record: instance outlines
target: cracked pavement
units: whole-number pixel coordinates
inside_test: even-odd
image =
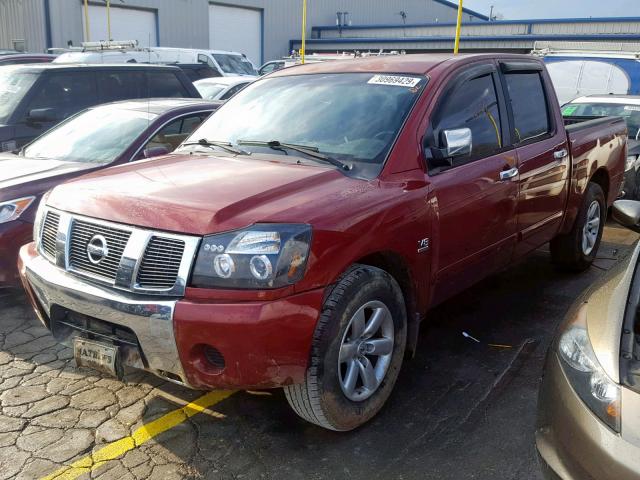
[[[389,403],[371,423],[351,434],[325,431],[298,419],[288,406],[281,391],[239,392],[139,446],[78,478],[126,480],[157,479],[293,479],[352,478],[372,480],[396,479],[539,479],[535,455],[534,432],[537,389],[546,351],[556,326],[574,299],[596,278],[629,253],[635,234],[609,225],[596,266],[582,275],[559,274],[550,265],[547,252],[539,251],[506,272],[490,278],[434,310],[422,330],[417,357],[406,363]],[[203,395],[141,372],[126,375],[124,383],[84,368],[76,368],[71,349],[58,345],[37,320],[21,291],[0,291],[0,479],[39,479],[133,433],[137,429]],[[478,344],[462,336],[464,330],[480,340]],[[489,343],[506,344],[513,348],[490,348]]]

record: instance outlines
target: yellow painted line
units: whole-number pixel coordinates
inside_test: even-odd
[[[117,459],[129,451],[147,442],[156,436],[182,423],[189,418],[199,413],[212,411],[208,408],[233,395],[234,391],[212,391],[202,396],[190,403],[138,428],[132,435],[113,442],[74,462],[41,479],[42,480],[73,480],[100,467],[106,462]]]

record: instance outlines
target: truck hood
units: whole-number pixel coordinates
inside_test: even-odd
[[[248,157],[189,155],[174,155],[106,169],[62,185],[54,189],[47,202],[51,206],[74,213],[116,222],[155,229],[200,235],[236,229],[258,222],[309,222],[307,213],[313,200],[344,190],[351,183],[363,183],[363,181],[350,179],[334,169],[322,166],[295,164],[295,157],[288,156],[286,164],[280,155],[260,155],[255,153]]]
[[[54,160],[24,158],[10,153],[0,154],[0,191],[13,187],[24,185],[33,182],[67,174],[91,169],[96,167],[96,164],[91,164],[76,162],[69,162]]]

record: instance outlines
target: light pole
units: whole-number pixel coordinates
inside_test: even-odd
[[[301,63],[304,64],[305,62],[306,38],[306,34],[307,12],[307,0],[303,0],[302,24],[302,31],[301,54]]]
[[[463,0],[459,0],[457,16],[456,33],[455,37],[454,50],[454,55],[458,55],[460,37],[461,27],[463,8]]]

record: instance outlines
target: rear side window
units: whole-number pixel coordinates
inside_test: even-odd
[[[148,79],[149,97],[189,97],[191,96],[177,76],[171,72],[147,72]]]
[[[37,93],[31,100],[26,110],[26,114],[33,109],[43,109],[50,108],[55,110],[58,118],[63,119],[98,103],[95,81],[93,73],[89,72],[70,72],[68,73],[56,73],[45,76],[42,83],[37,86]]]
[[[546,134],[550,131],[550,123],[546,97],[541,77],[538,72],[515,72],[505,74],[506,83],[514,118],[515,138],[516,143],[521,143]]]
[[[116,71],[112,72],[102,71],[98,71],[98,85],[101,101],[104,103],[121,100],[144,98],[149,97],[146,93],[145,74],[140,71],[121,72]]]
[[[502,134],[500,124],[500,115],[496,91],[492,75],[488,74],[467,81],[450,94],[436,115],[433,125],[437,143],[442,147],[442,136],[444,131],[465,128],[469,128],[472,133],[472,150],[470,155],[454,158],[454,164],[459,165],[472,160],[489,156],[500,150],[502,143]]]
[[[245,87],[246,87],[247,83],[243,83],[235,86],[228,90],[225,94],[220,97],[220,100],[227,100],[230,98]]]

